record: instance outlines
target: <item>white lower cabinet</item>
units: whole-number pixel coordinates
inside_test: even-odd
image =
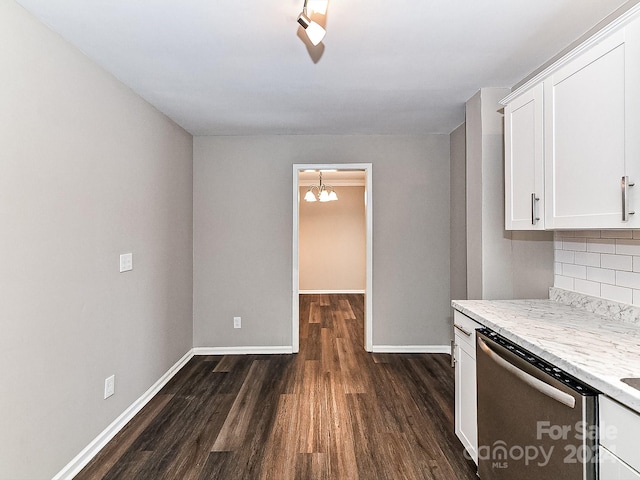
[[[600,446],[599,451],[600,467],[599,480],[640,480],[640,474],[625,463],[608,450],[601,445]]]
[[[476,377],[475,330],[483,326],[463,314],[454,311],[454,346],[455,368],[455,432],[472,459],[477,465],[477,430]]]
[[[640,415],[602,394],[599,398],[599,462],[600,480],[640,480],[640,458],[638,454],[638,438],[640,438]]]

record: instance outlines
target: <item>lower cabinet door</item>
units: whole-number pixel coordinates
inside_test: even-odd
[[[600,446],[599,449],[599,467],[600,472],[599,477],[600,480],[640,480],[640,474],[623,462],[604,447]]]
[[[476,372],[475,349],[456,334],[455,349],[456,364],[455,365],[455,430],[456,434],[472,459],[477,465],[477,416],[476,393]]]

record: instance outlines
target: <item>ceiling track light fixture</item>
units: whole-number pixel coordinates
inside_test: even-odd
[[[322,183],[322,172],[320,172],[320,176],[319,185],[311,185],[305,195],[304,200],[308,202],[313,202],[318,201],[323,202],[334,201],[339,200],[333,186],[327,185]],[[314,194],[313,189],[317,190],[317,194]]]
[[[318,23],[309,19],[314,12],[322,15],[326,15],[328,0],[305,0],[303,10],[298,17],[297,21],[303,28],[312,44],[316,46],[321,42],[326,34],[326,30]]]

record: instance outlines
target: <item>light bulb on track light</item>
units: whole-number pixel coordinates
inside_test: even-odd
[[[328,6],[328,0],[307,0],[307,9],[309,12],[316,13],[323,15],[326,15],[327,10]]]

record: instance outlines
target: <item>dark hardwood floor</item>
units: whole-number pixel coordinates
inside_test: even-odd
[[[462,446],[454,435],[453,403],[454,387],[453,373],[448,355],[398,354],[370,354],[363,350],[363,295],[302,295],[300,303],[300,353],[296,355],[199,356],[193,358],[87,466],[75,479],[194,479],[271,479],[275,480],[298,479],[415,479],[470,480],[476,478],[474,464],[464,459]]]

